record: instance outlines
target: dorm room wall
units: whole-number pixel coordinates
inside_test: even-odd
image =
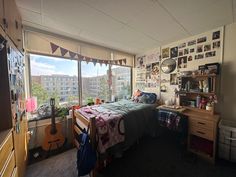
[[[187,57],[192,56],[192,60],[187,62],[187,68],[178,68],[178,66],[176,68],[171,74],[178,74],[179,72],[197,70],[199,66],[209,63],[222,63],[223,43],[223,39],[224,29],[223,27],[219,27],[197,35],[191,36],[187,38],[164,45],[140,54],[136,56],[135,61],[134,77],[139,76],[137,74],[140,69],[138,67],[139,58],[144,56],[144,67],[146,70],[145,72],[147,73],[146,64],[149,63],[148,57],[154,53],[158,55],[159,54],[163,55],[162,52],[163,50],[168,49],[170,55],[170,49],[176,47],[180,48],[183,43],[186,46],[181,48],[183,49],[178,49],[178,51],[186,49],[188,50],[188,54],[182,55]],[[134,78],[134,89],[139,89],[152,92],[157,93],[160,97],[161,102],[163,103],[167,100],[175,100],[175,91],[178,87],[178,85],[170,85],[170,74],[166,74],[162,72],[160,68],[159,75],[157,82],[159,83],[155,87],[149,88],[149,84],[147,84],[147,76],[145,81],[143,82],[144,86],[139,86]],[[209,57],[205,56],[206,52],[204,50],[204,45],[211,45],[210,50],[207,52],[215,51],[215,56]],[[220,31],[220,38],[215,40],[212,39],[213,33]],[[162,56],[161,60],[157,58],[156,62],[159,62],[159,67],[160,67],[162,62],[166,59],[170,58],[170,56],[164,57]],[[220,47],[214,48],[213,50],[213,42],[217,42],[215,41],[220,41]],[[196,51],[198,46],[202,46],[204,52],[197,53]],[[197,39],[203,38],[206,37],[206,42],[197,43]],[[204,58],[195,60],[195,56],[199,54],[203,54]],[[160,92],[162,86],[166,86],[166,92]],[[187,44],[191,41],[196,41],[196,44],[190,45]],[[177,60],[177,66],[178,62],[179,56],[172,58]],[[194,52],[190,53],[189,50],[193,48]]]
[[[220,87],[219,102],[217,105],[219,111],[222,119],[226,119],[234,121],[236,121],[236,108],[235,110],[236,104],[236,52],[236,23],[235,23],[224,26],[224,33],[223,46],[222,59],[221,74],[220,72],[221,82]],[[168,95],[167,93],[164,97],[164,98],[168,99],[173,97],[173,90],[172,93]],[[135,90],[135,84],[135,79],[133,78],[134,83],[133,84]],[[156,50],[160,50],[160,47],[156,47]],[[135,57],[138,58],[136,57],[144,54],[140,54]],[[160,90],[156,89],[156,92]],[[163,97],[163,93],[162,96]]]

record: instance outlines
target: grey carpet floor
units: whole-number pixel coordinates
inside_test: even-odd
[[[109,165],[96,176],[98,177],[236,177],[236,163],[230,163],[226,161],[218,160],[215,166],[188,152],[184,148],[180,146],[177,139],[174,134],[169,134],[169,135],[152,138],[149,137],[141,139],[138,144],[134,145],[126,152],[124,154],[122,158],[114,159],[112,161]],[[34,164],[28,167],[26,177],[77,177],[76,164],[76,149],[72,149],[64,153]]]
[[[26,177],[71,177],[77,177],[76,160],[76,149],[73,149],[63,153],[56,156],[54,156],[42,161],[29,166],[28,167],[26,173]]]

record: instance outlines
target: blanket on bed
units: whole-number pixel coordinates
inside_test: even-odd
[[[79,109],[79,112],[83,115],[88,118],[96,117],[97,139],[98,137],[98,149],[100,153],[104,153],[109,147],[111,147],[116,144],[124,141],[125,137],[124,136],[124,123],[123,119],[122,114],[116,112],[98,105],[93,105],[95,106],[89,106]]]
[[[81,114],[87,118],[91,118],[94,117],[96,118],[96,122],[98,145],[98,150],[100,153],[104,153],[109,148],[119,143],[124,142],[125,138],[125,130],[124,119],[128,118],[128,117],[132,120],[138,120],[134,118],[138,115],[130,113],[132,112],[143,109],[144,111],[151,106],[147,104],[135,103],[129,100],[122,100],[122,101],[111,103],[104,104],[100,105],[89,106],[83,107],[78,110]],[[145,122],[142,123],[145,124]]]

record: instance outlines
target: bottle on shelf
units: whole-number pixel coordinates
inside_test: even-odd
[[[197,95],[196,100],[196,107],[199,108],[200,107],[201,97],[200,95]]]

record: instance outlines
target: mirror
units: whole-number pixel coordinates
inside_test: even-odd
[[[167,59],[163,61],[161,65],[161,68],[162,72],[166,73],[167,74],[168,74],[174,71],[176,67],[176,61],[173,59]]]

